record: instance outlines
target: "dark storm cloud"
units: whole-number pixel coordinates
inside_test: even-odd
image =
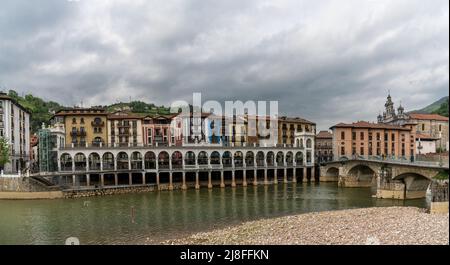
[[[401,100],[407,110],[421,107],[448,94],[449,67],[448,1],[399,0],[395,1],[228,1],[97,1],[42,0],[37,6],[27,1],[3,1],[0,10],[0,87],[12,88],[24,93],[32,93],[68,104],[105,104],[132,98],[168,105],[175,99],[191,100],[192,92],[202,92],[204,100],[278,100],[280,111],[286,114],[300,116],[317,122],[321,130],[341,121],[373,120],[383,106],[388,88],[397,104]]]

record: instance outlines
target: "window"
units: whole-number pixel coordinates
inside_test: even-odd
[[[80,124],[84,124],[84,118],[81,118],[80,120]]]
[[[369,141],[372,141],[372,132],[369,132]]]
[[[352,155],[356,155],[356,147],[352,147]]]
[[[360,140],[364,140],[364,132],[360,132]]]
[[[385,133],[384,136],[384,141],[388,141],[388,133]]]
[[[76,123],[76,118],[73,118],[72,120],[72,124],[76,124],[77,122]]]
[[[377,136],[377,141],[380,141],[380,137],[381,139],[380,133],[377,133],[377,134],[376,138]]]
[[[395,135],[393,132],[391,135],[391,141],[394,142],[395,140]]]
[[[425,131],[425,124],[420,125],[422,126],[422,131]]]
[[[345,132],[341,132],[341,140],[345,140]]]
[[[153,143],[152,138],[152,130],[153,132],[152,128],[148,128],[147,130],[148,138],[148,143],[151,144]]]
[[[341,146],[341,155],[345,155],[345,147],[343,146]]]
[[[360,147],[360,155],[364,155],[364,147]]]
[[[443,131],[442,130],[442,125],[439,125],[439,132]]]
[[[352,140],[356,140],[356,132],[352,132]]]

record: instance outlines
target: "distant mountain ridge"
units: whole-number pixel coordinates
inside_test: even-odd
[[[445,96],[431,104],[421,109],[408,112],[409,113],[428,114],[437,114],[448,117],[449,116],[448,111],[448,104],[449,96]]]

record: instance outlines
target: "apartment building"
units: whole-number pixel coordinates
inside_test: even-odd
[[[16,173],[20,170],[23,170],[27,167],[30,160],[30,112],[11,97],[4,93],[0,93],[0,137],[4,138],[8,141],[10,149],[10,162],[4,165],[2,169],[5,173]]]
[[[70,146],[100,146],[105,145],[108,133],[106,127],[107,113],[105,108],[98,107],[86,108],[81,108],[75,107],[73,108],[65,108],[55,113],[51,120],[52,127],[53,126],[59,127],[64,124],[66,146]]]
[[[359,121],[351,124],[341,123],[337,124],[331,127],[333,138],[333,149],[334,159],[336,160],[342,157],[363,156],[395,157],[400,158],[409,159],[415,155],[415,133],[413,124],[406,124],[403,126],[398,126],[379,123],[372,123],[364,121]]]
[[[143,140],[144,145],[148,146],[163,145],[172,146],[170,145],[175,145],[175,129],[172,125],[172,119],[177,115],[147,115],[142,118]]]
[[[108,132],[107,136],[108,140],[108,145],[115,146],[142,146],[144,141],[143,137],[142,116],[134,113],[123,111],[118,111],[107,115],[107,124]]]

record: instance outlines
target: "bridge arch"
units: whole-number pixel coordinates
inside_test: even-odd
[[[431,180],[425,176],[421,174],[414,172],[406,172],[394,177],[393,179],[399,181],[403,182],[405,185],[405,199],[408,199],[423,198],[426,196],[426,192],[431,182]]]
[[[352,178],[351,181],[353,181],[357,182],[359,186],[364,186],[371,187],[375,186],[376,182],[376,171],[371,168],[370,166],[362,164],[359,164],[354,166],[349,170],[347,175]]]
[[[335,178],[337,179],[339,175],[339,169],[335,167],[331,167],[326,170],[325,175],[326,177]]]

